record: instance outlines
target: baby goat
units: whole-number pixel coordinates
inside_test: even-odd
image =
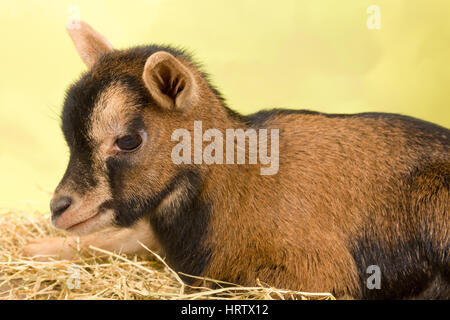
[[[450,206],[450,129],[402,115],[375,113],[344,115],[277,109],[244,116],[230,110],[219,93],[187,54],[174,48],[155,45],[116,50],[98,33],[82,21],[80,28],[68,30],[77,50],[89,69],[67,92],[62,115],[62,128],[70,150],[68,168],[51,201],[52,221],[55,227],[80,235],[81,249],[93,245],[101,248],[129,253],[138,253],[142,248],[138,241],[161,253],[176,271],[246,285],[255,285],[257,279],[272,286],[296,290],[332,292],[336,297],[357,298],[450,298],[449,222]],[[173,157],[181,139],[173,139],[176,129],[195,136],[195,123],[200,122],[203,130],[214,129],[216,134],[193,142],[201,147],[219,133],[225,137],[228,130],[276,130],[280,135],[260,140],[259,148],[269,150],[279,166],[271,174],[260,174],[269,163],[250,163],[251,151],[238,164],[198,161],[187,140],[179,152],[186,161],[174,161]],[[73,258],[75,237],[38,239],[23,249],[28,256],[58,254],[63,258]],[[371,289],[366,284],[373,264],[380,269],[381,287]],[[218,144],[211,155],[225,154],[225,146]],[[231,146],[232,158],[241,149]]]

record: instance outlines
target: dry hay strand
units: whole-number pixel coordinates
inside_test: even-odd
[[[49,217],[37,212],[8,212],[0,213],[0,299],[167,299],[251,300],[284,299],[298,299],[302,300],[317,299],[334,299],[333,295],[326,293],[311,293],[276,289],[261,283],[254,287],[244,287],[233,284],[206,278],[193,277],[202,280],[202,287],[192,287],[184,284],[179,275],[166,264],[163,258],[154,253],[152,258],[142,258],[138,256],[128,256],[92,247],[90,248],[99,252],[97,257],[84,258],[80,257],[77,261],[62,261],[52,260],[48,262],[39,262],[23,256],[20,249],[33,239],[48,236],[65,236],[50,226]]]

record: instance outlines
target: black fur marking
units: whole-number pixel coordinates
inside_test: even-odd
[[[353,255],[357,266],[360,279],[360,287],[361,299],[399,299],[410,298],[418,295],[426,289],[435,276],[435,271],[427,257],[427,249],[423,247],[423,242],[413,238],[408,241],[399,240],[392,248],[392,252],[386,248],[386,246],[376,240],[377,238],[366,233],[362,238],[358,239],[354,242]],[[376,265],[380,268],[381,274],[381,289],[368,289],[366,281],[372,275],[367,273],[367,268],[371,265]]]
[[[446,137],[442,137],[448,145],[450,142],[450,130],[435,124],[408,116],[396,114],[376,112],[370,112],[351,114],[334,114],[324,113],[308,110],[282,109],[272,109],[270,110],[263,110],[243,117],[244,121],[250,126],[254,127],[258,127],[262,126],[275,117],[280,116],[293,114],[314,115],[330,118],[350,118],[359,117],[372,118],[386,120],[398,120],[405,124],[405,126],[410,126],[421,131],[429,133],[430,136],[441,136],[442,132],[446,134]]]
[[[94,146],[90,142],[88,136],[88,120],[92,111],[98,92],[103,86],[98,84],[94,85],[84,80],[86,75],[80,81],[75,84],[68,90],[64,104],[62,116],[62,129],[71,154],[68,166],[65,174],[60,184],[70,183],[81,193],[96,185],[96,183],[91,165],[92,161],[92,151]]]
[[[249,126],[254,127],[259,127],[265,125],[269,121],[276,117],[276,116],[294,114],[318,115],[322,114],[314,111],[305,110],[283,109],[271,109],[269,110],[262,110],[250,115],[244,116],[244,120]]]
[[[194,171],[182,171],[174,177],[170,183],[160,192],[152,197],[144,198],[138,196],[132,200],[120,198],[119,194],[113,194],[113,200],[103,204],[102,209],[115,209],[115,223],[121,227],[130,227],[139,219],[146,216],[156,235],[163,247],[170,265],[177,271],[193,275],[200,275],[208,263],[210,255],[210,249],[203,247],[209,223],[209,205],[199,198],[201,183],[201,176]],[[162,201],[179,187],[185,188],[183,195],[168,207],[158,208]],[[110,160],[108,167],[116,169],[125,164]],[[119,185],[112,184],[113,193],[121,190]],[[193,278],[185,277],[185,282],[192,282]]]
[[[122,199],[125,197],[122,193],[122,187],[121,183],[124,179],[124,175],[127,169],[130,168],[130,164],[126,160],[119,157],[111,157],[106,160],[107,174],[111,192],[112,192],[113,199]],[[133,224],[138,217],[136,218],[133,217],[131,221],[119,221],[117,223],[129,226]]]
[[[62,179],[60,185],[68,184],[80,194],[78,195],[82,195],[96,186],[98,182],[92,172],[92,167],[90,163],[91,155],[89,150],[82,149],[78,152],[71,152],[69,163]]]
[[[176,206],[167,207],[154,214],[150,214],[150,222],[156,235],[163,246],[169,263],[177,271],[196,276],[200,275],[209,262],[211,252],[210,248],[204,247],[206,237],[210,218],[210,205],[199,199],[199,189],[201,182],[201,177],[193,171],[187,171],[178,176],[174,180],[169,189],[173,188],[181,182],[186,186],[186,197],[181,200]],[[195,282],[193,278],[183,276],[183,280],[189,283]]]

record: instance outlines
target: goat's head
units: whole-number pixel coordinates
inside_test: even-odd
[[[171,162],[171,152],[175,142],[171,142],[171,133],[178,128],[193,128],[193,119],[211,119],[223,112],[223,108],[213,108],[221,103],[214,91],[184,53],[167,47],[151,46],[134,48],[126,50],[116,50],[98,33],[82,21],[78,28],[68,30],[78,52],[89,69],[67,92],[62,115],[62,129],[70,150],[70,160],[65,174],[57,188],[51,202],[52,220],[56,227],[78,234],[86,234],[111,225],[129,226],[146,213],[162,206],[170,206],[172,201],[180,201],[173,194],[180,196],[187,192],[192,182],[180,177],[181,167]]]

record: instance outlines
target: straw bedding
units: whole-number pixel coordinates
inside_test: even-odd
[[[39,237],[63,235],[52,228],[46,215],[36,212],[17,212],[7,211],[0,214],[0,299],[240,299],[334,299],[332,295],[325,293],[309,293],[275,289],[260,283],[255,287],[242,287],[208,279],[202,279],[205,286],[193,288],[186,285],[182,282],[178,274],[171,269],[165,264],[164,259],[154,254],[151,259],[134,256],[127,256],[93,248],[100,254],[94,258],[80,258],[76,261],[59,261],[39,262],[22,256],[21,248],[31,240]],[[210,281],[218,284],[214,290],[206,286]]]

